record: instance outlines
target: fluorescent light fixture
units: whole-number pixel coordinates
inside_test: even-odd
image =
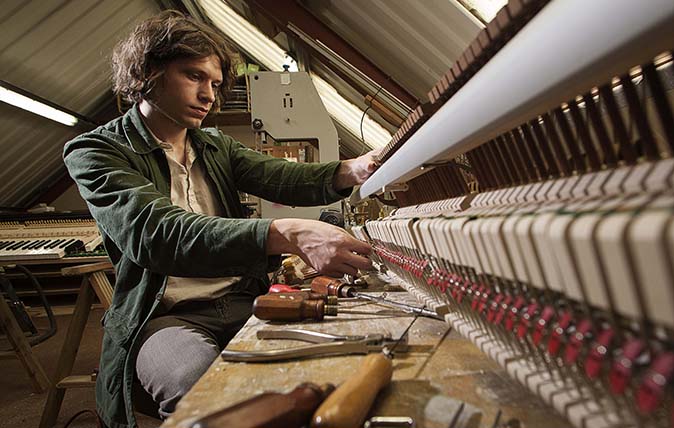
[[[236,44],[268,69],[274,71],[283,71],[283,64],[287,62],[285,51],[232,9],[222,0],[199,0],[200,5],[215,25],[229,37]],[[361,137],[360,127],[363,111],[340,95],[334,87],[316,75],[311,74],[316,89],[330,115],[347,129],[359,138]],[[366,114],[363,120],[363,132],[365,144],[373,148],[384,147],[391,139],[391,134]]]
[[[364,139],[367,145],[373,148],[380,148],[385,146],[391,140],[391,136],[389,132],[366,114],[363,118],[363,111],[353,104],[346,100],[338,93],[334,87],[318,76],[312,73],[311,76],[318,93],[331,116],[338,122],[352,133],[359,138],[361,137],[360,126],[362,118],[362,127]]]
[[[1,86],[0,87],[0,101],[4,102],[33,113],[58,122],[68,126],[73,126],[78,123],[78,119],[74,116],[23,95]]]
[[[273,41],[263,34],[222,0],[200,0],[199,3],[212,21],[222,31],[235,43],[271,71],[283,71],[286,53]]]

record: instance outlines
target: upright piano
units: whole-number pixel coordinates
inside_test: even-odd
[[[444,314],[447,322],[502,366],[513,377],[578,427],[674,427],[674,143],[673,88],[674,2],[670,0],[511,0],[479,34],[457,61],[428,93],[430,102],[413,110],[380,156],[381,166],[359,190],[360,199],[386,192],[393,195],[399,207],[388,216],[355,228],[353,233],[373,246],[374,264],[397,278],[425,306]]]

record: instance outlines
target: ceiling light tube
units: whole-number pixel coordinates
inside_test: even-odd
[[[0,86],[0,101],[1,101],[14,106],[55,121],[68,126],[75,126],[79,121],[77,117],[41,102],[19,93],[6,87],[4,81]]]
[[[269,70],[276,71],[282,71],[282,65],[285,60],[286,52],[221,0],[199,0],[200,4],[213,23],[243,50]],[[363,111],[340,95],[334,87],[316,75],[310,74],[316,89],[330,115],[345,128],[355,135],[360,138],[361,118],[365,144],[374,148],[383,147],[390,141],[391,135],[388,131],[367,115],[363,119]]]

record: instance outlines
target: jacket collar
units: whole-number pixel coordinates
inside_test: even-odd
[[[122,117],[122,124],[128,142],[135,153],[142,154],[147,154],[153,151],[161,148],[142,120],[138,105],[134,104]],[[206,133],[199,129],[188,129],[188,135],[200,153],[204,145],[208,145],[217,150],[218,146],[215,143]]]

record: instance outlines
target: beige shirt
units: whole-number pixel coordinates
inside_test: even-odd
[[[165,152],[171,175],[171,199],[172,203],[188,211],[211,216],[224,216],[224,208],[216,196],[217,190],[211,180],[207,176],[203,161],[194,150],[188,136],[185,147],[187,151],[185,166],[178,162],[172,146],[154,136],[158,143]],[[183,301],[210,300],[220,297],[227,292],[227,288],[241,280],[241,277],[203,278],[175,277],[169,275],[165,293],[162,300],[162,304],[166,310]]]

